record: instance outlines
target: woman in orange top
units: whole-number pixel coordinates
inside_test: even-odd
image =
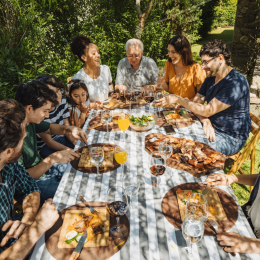
[[[202,69],[201,65],[193,60],[190,44],[186,37],[178,35],[169,40],[168,47],[168,52],[169,58],[165,65],[164,71],[166,72],[164,79],[158,79],[157,86],[162,85],[165,90],[171,94],[174,94],[189,99],[193,99],[199,90],[206,77],[205,73]]]

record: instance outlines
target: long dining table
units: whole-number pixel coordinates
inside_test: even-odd
[[[149,155],[145,150],[145,136],[151,133],[159,133],[166,134],[164,128],[156,125],[152,130],[145,132],[126,131],[126,137],[124,140],[122,131],[112,132],[107,133],[95,130],[87,130],[90,121],[94,116],[93,110],[82,128],[88,133],[88,144],[99,143],[108,143],[119,145],[128,151],[128,159],[124,166],[124,172],[131,176],[134,183],[137,176],[142,176],[141,184],[137,195],[133,197],[132,202],[133,208],[127,212],[126,216],[128,217],[130,224],[129,237],[122,249],[108,259],[113,260],[184,260],[188,259],[186,252],[186,244],[181,231],[169,223],[162,213],[161,204],[163,198],[167,191],[177,185],[189,182],[203,182],[207,176],[197,178],[185,171],[178,170],[168,167],[166,173],[160,177],[159,187],[159,191],[155,192],[152,187],[151,182],[151,175],[148,164]],[[83,196],[88,201],[97,201],[106,202],[108,188],[122,185],[121,172],[120,168],[110,172],[103,173],[101,181],[96,179],[96,174],[88,174],[76,170],[69,164],[63,176],[54,198],[58,212],[75,204],[80,203],[79,196]],[[193,259],[199,260],[210,259],[214,260],[231,259],[260,259],[260,256],[255,254],[237,254],[233,256],[225,252],[216,240],[215,236],[204,236],[200,247],[193,245]],[[218,186],[228,193],[236,202],[238,206],[238,218],[235,224],[228,232],[236,232],[247,237],[256,238],[241,208],[231,187],[229,186]],[[201,123],[197,120],[194,124],[184,128],[177,128],[171,135],[176,137],[189,139],[201,142],[205,144],[210,144],[202,127]],[[45,244],[45,235],[43,235],[36,245],[30,258],[32,260],[50,260],[55,259],[48,251]],[[75,147],[75,151],[87,144],[78,141]],[[144,106],[138,110],[149,110],[149,106]],[[157,108],[150,107],[151,112],[156,112]],[[130,112],[119,108],[117,111],[124,112]],[[217,172],[225,172],[218,170]]]

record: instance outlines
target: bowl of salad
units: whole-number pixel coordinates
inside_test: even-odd
[[[151,113],[143,111],[142,112],[136,113],[132,113],[129,118],[130,122],[130,126],[133,130],[138,131],[147,131],[153,128],[155,124],[157,119],[157,115],[155,115],[152,113]]]

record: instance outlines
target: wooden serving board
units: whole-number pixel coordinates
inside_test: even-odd
[[[66,243],[66,234],[70,231],[75,230],[71,227],[75,220],[80,220],[79,213],[83,213],[88,216],[91,215],[93,216],[92,220],[91,220],[87,229],[87,234],[88,242],[84,244],[84,247],[101,247],[108,246],[109,240],[109,232],[110,220],[110,216],[107,212],[105,207],[101,208],[100,208],[96,211],[98,211],[97,215],[92,215],[89,209],[81,210],[67,210],[64,218],[58,243],[58,248],[74,248],[79,244],[75,241],[73,241],[69,244]],[[93,235],[93,234],[91,230],[91,224],[97,222],[98,218],[102,221],[106,232],[102,233],[103,234]]]
[[[113,147],[103,146],[104,154],[104,158],[103,162],[100,166],[100,168],[105,167],[103,168],[113,167],[114,151]],[[95,167],[95,165],[90,161],[89,152],[89,148],[87,147],[85,148],[83,148],[82,153],[83,153],[80,158],[79,162],[78,167],[87,167],[85,168]]]
[[[227,217],[220,200],[218,195],[216,191],[211,189],[209,193],[206,196],[208,204],[208,206],[212,209],[214,209],[214,214],[211,209],[209,212],[208,218],[217,221],[223,220],[227,220]],[[192,190],[181,190],[181,193],[176,192],[181,218],[182,221],[184,221],[185,215],[185,205],[182,200],[186,199],[188,198],[186,196],[187,192],[192,192]],[[201,190],[197,190],[200,192],[201,192]]]
[[[185,122],[192,121],[192,119],[189,113],[187,111],[187,114],[181,115],[180,118],[172,119],[169,118],[169,116],[166,116],[167,114],[172,112],[176,114],[176,110],[172,110],[170,111],[163,111],[164,116],[167,122],[173,124],[171,123],[175,123],[175,119],[178,122]]]
[[[121,98],[117,100],[118,99],[111,99],[108,101],[106,102],[110,102],[110,104],[104,105],[104,110],[124,109],[129,109],[131,104],[132,109],[133,108],[138,108],[143,106],[147,104],[149,104],[142,98],[138,98],[137,101],[131,101],[127,100],[123,97],[121,97]]]

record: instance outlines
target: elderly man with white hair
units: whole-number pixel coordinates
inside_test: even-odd
[[[126,91],[131,87],[136,91],[141,91],[143,86],[147,85],[156,84],[158,77],[158,71],[157,66],[153,59],[143,56],[143,44],[140,40],[136,39],[131,39],[126,42],[126,55],[127,57],[121,60],[118,65],[117,71],[117,75],[115,83],[115,90],[122,94]]]

